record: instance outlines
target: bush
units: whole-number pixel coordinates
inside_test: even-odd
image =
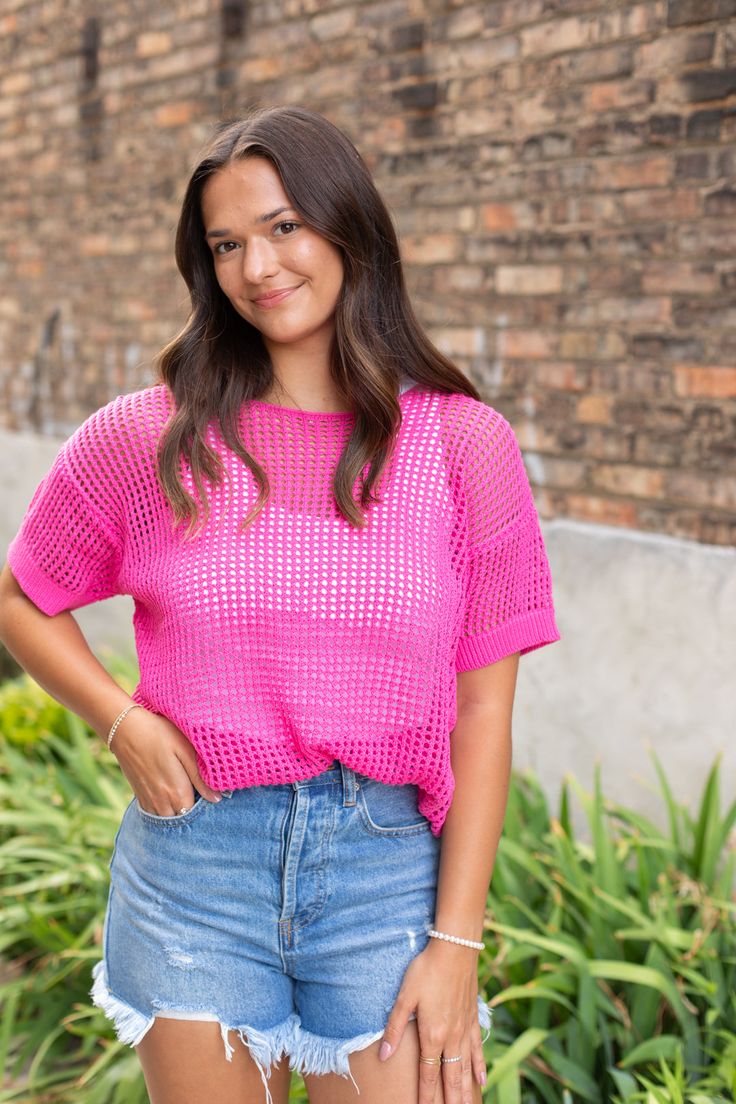
[[[719,806],[718,763],[711,770],[696,818],[675,802],[656,758],[669,827],[662,832],[642,816],[602,799],[598,774],[592,796],[571,779],[563,786],[558,816],[552,816],[537,780],[530,773],[513,773],[504,833],[499,847],[486,917],[486,947],[478,960],[481,991],[494,1009],[493,1031],[485,1046],[489,1077],[486,1104],[570,1104],[574,1101],[620,1104],[694,1104],[732,1100],[736,1091],[736,909],[732,897],[735,857],[730,837],[736,818],[736,804],[722,817]],[[8,960],[11,976],[0,984],[0,1067],[4,1072],[0,1100],[87,1104],[145,1104],[147,1098],[135,1051],[116,1041],[110,1022],[89,1001],[91,964],[99,957],[112,842],[131,791],[113,758],[96,735],[24,675],[0,688],[0,888],[4,900],[0,952]],[[592,843],[573,837],[569,791],[573,789],[588,817]],[[119,664],[114,677],[129,690],[136,680],[133,669]],[[305,1100],[303,1080],[294,1073],[291,1100]]]
[[[515,776],[495,867],[486,925],[489,935],[481,963],[480,983],[495,996],[494,1034],[488,1045],[490,1100],[503,1104],[530,1101],[646,1102],[650,1104],[733,1100],[736,1089],[736,912],[732,894],[736,856],[730,835],[736,819],[736,803],[720,817],[718,760],[709,774],[696,819],[675,801],[658,760],[654,757],[670,828],[665,833],[639,814],[603,799],[597,769],[593,796],[586,794],[574,779],[563,785],[559,816],[551,817],[538,784],[531,775]],[[587,815],[592,843],[575,840],[571,826],[568,786],[575,790]]]

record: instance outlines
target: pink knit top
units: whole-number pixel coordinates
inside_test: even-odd
[[[201,775],[215,790],[291,782],[321,773],[336,759],[383,783],[417,783],[419,809],[439,837],[454,791],[449,744],[456,721],[456,674],[558,641],[549,565],[522,456],[512,427],[497,410],[472,398],[409,385],[399,397],[403,418],[389,460],[375,488],[383,501],[367,509],[368,527],[358,531],[340,515],[330,488],[334,471],[355,422],[352,412],[304,412],[252,399],[242,410],[239,427],[246,447],[262,464],[270,481],[270,499],[244,533],[236,527],[256,501],[258,487],[248,468],[225,444],[213,421],[206,432],[231,478],[218,487],[204,480],[212,512],[205,529],[186,541],[155,476],[156,446],[174,403],[165,384],[119,396],[89,416],[62,446],[38,487],[8,551],[9,566],[27,596],[50,617],[119,594],[131,594],[140,679],[132,698],[147,708],[170,719],[194,745]],[[182,458],[179,469],[188,491],[198,500],[189,465]]]

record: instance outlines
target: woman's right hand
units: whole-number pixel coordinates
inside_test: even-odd
[[[159,816],[173,816],[193,806],[195,800],[194,789],[205,799],[214,802],[221,800],[221,795],[205,783],[198,770],[194,747],[184,735],[168,718],[140,707],[127,713],[115,732],[110,746],[143,811]]]

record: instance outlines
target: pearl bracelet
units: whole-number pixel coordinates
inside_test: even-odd
[[[110,748],[113,736],[118,726],[129,711],[136,707],[143,707],[134,702],[126,707],[118,716],[115,720],[107,736],[107,747]]]
[[[469,946],[480,950],[484,949],[484,943],[466,939],[430,929],[429,936],[459,944]]]

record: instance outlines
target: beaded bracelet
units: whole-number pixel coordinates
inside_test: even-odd
[[[118,726],[129,711],[136,707],[142,707],[137,703],[132,703],[125,708],[118,716],[115,720],[107,736],[107,747],[110,748],[113,736]]]
[[[429,936],[459,944],[469,946],[479,950],[484,949],[484,943],[466,939],[437,931],[430,928]]]

